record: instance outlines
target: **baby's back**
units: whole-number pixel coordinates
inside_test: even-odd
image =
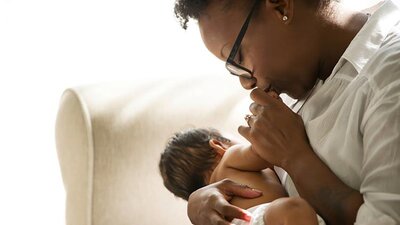
[[[210,180],[210,184],[227,178],[238,183],[247,185],[248,186],[259,190],[263,192],[263,195],[257,198],[251,199],[247,199],[239,197],[235,197],[230,201],[234,205],[246,209],[250,208],[257,205],[272,201],[278,198],[288,196],[285,190],[281,184],[278,178],[273,170],[268,168],[261,171],[253,172],[255,171],[246,171],[240,170],[230,167],[226,167],[222,161],[215,169],[212,174]]]

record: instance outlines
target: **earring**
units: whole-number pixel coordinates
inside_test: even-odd
[[[285,21],[289,20],[287,19],[289,18],[285,15],[286,16],[283,16],[282,20]]]

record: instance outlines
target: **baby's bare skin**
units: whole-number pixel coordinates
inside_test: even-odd
[[[237,144],[230,147],[226,150],[221,159],[212,172],[209,180],[210,184],[227,178],[235,182],[247,185],[264,193],[259,197],[251,199],[236,197],[235,196],[231,199],[230,203],[241,208],[246,209],[266,203],[271,203],[265,210],[263,217],[264,224],[275,225],[318,225],[316,213],[306,201],[298,197],[288,197],[287,193],[281,184],[276,174],[272,168],[272,165],[262,159],[255,153],[251,150],[251,146],[239,145]]]
[[[247,209],[257,205],[272,201],[279,198],[288,196],[275,173],[270,167],[272,166],[260,158],[251,150],[251,146],[235,145],[228,149],[217,166],[215,168],[210,177],[210,183],[212,183],[228,178],[238,183],[245,184],[251,187],[259,190],[263,192],[263,195],[257,198],[251,199],[247,199],[238,197],[234,197],[231,201],[232,204],[241,208]]]

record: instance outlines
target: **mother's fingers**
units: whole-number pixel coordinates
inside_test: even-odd
[[[231,225],[231,223],[224,218],[219,213],[215,211],[215,213],[210,213],[209,218],[211,222],[210,223],[210,224],[215,225]]]
[[[221,185],[220,188],[224,190],[224,194],[227,195],[234,196],[238,196],[244,198],[254,198],[258,197],[262,195],[262,192],[259,190],[255,189],[243,184],[237,183],[233,181],[228,179],[225,179],[221,181]]]
[[[254,124],[256,120],[256,116],[248,115],[247,114],[246,119],[247,125],[250,127],[254,127]]]
[[[263,90],[259,88],[255,88],[257,89],[253,89],[250,94],[251,99],[255,101],[257,103],[261,105],[265,105],[269,104],[272,105],[283,102],[277,93],[272,91],[268,92],[266,92]]]
[[[252,114],[257,115],[261,114],[264,110],[264,108],[267,106],[263,106],[257,103],[254,102],[250,104],[249,109]]]
[[[248,115],[245,116],[245,119],[249,127],[252,127],[254,123],[254,116],[248,114]]]
[[[249,141],[250,142],[251,142],[250,139],[250,132],[251,128],[249,127],[243,126],[239,126],[238,130],[239,134]]]
[[[246,210],[240,208],[236,206],[232,205],[227,202],[223,202],[222,200],[216,204],[215,209],[218,213],[219,215],[223,215],[225,219],[226,218],[230,218],[228,219],[231,220],[235,218],[247,221],[250,221],[251,219],[251,214],[247,213]]]

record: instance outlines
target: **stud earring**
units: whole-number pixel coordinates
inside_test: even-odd
[[[286,16],[283,16],[282,20],[285,21],[289,20],[287,19],[289,18],[285,15]]]

